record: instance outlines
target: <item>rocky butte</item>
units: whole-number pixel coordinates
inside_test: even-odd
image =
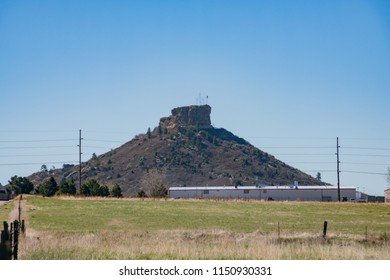
[[[300,185],[325,185],[327,184],[277,159],[273,156],[255,147],[244,139],[237,136],[223,128],[216,128],[211,125],[211,107],[207,105],[193,106],[173,108],[170,116],[161,118],[158,126],[148,133],[138,135],[128,142],[119,147],[99,156],[93,157],[82,165],[82,181],[85,182],[90,179],[95,179],[109,187],[115,184],[119,184],[125,196],[135,196],[139,190],[143,188],[143,178],[148,175],[150,170],[157,170],[162,173],[168,186],[211,186],[254,185],[258,184],[271,185],[292,185],[294,181],[298,181]],[[55,170],[50,173],[40,172],[31,175],[30,179],[36,186],[52,175],[59,183],[62,178],[73,179],[78,183],[78,166],[64,165],[64,168]]]
[[[208,105],[201,105],[199,106],[188,106],[175,108],[171,111],[172,115],[168,117],[164,117],[160,119],[160,124],[169,128],[174,128],[178,126],[187,127],[196,127],[200,129],[205,128],[211,128],[211,121],[210,117],[211,111],[211,107]]]

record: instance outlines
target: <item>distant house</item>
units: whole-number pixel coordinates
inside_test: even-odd
[[[338,189],[335,187],[313,186],[303,186],[299,187],[295,186],[268,186],[264,187],[248,186],[240,186],[236,187],[232,186],[216,186],[212,187],[206,186],[201,186],[197,187],[171,187],[169,190],[169,198],[200,198],[223,199],[248,199],[267,200],[300,201],[338,201]],[[357,192],[355,187],[342,187],[340,190],[340,197],[342,201],[357,201],[361,199],[360,192]]]
[[[388,189],[387,189],[384,191],[385,203],[390,203],[390,188]]]
[[[0,185],[0,200],[9,200],[9,196],[7,192],[5,187]]]

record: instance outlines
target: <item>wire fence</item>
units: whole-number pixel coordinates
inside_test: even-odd
[[[19,245],[20,245],[19,241],[21,236],[25,236],[25,221],[21,219],[21,205],[22,195],[20,195],[19,200],[18,214],[18,218],[9,224],[6,220],[3,223],[3,230],[1,231],[0,244],[0,260],[17,260],[18,258]]]

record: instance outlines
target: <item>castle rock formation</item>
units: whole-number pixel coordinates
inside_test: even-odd
[[[190,106],[187,106],[175,108],[171,111],[172,115],[168,117],[160,118],[160,124],[168,128],[181,127],[181,126],[188,127],[194,126],[200,128],[207,128],[211,127],[211,121],[210,117],[211,111],[211,107],[208,105],[194,105]]]

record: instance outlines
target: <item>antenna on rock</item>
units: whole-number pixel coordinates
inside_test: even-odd
[[[198,98],[196,98],[196,105],[205,105],[205,100],[201,93],[200,92]],[[208,100],[208,95],[207,98]],[[207,100],[206,103],[207,105]]]

